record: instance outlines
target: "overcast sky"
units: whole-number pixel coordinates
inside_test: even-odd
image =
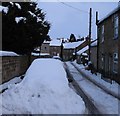
[[[69,38],[71,33],[73,33],[78,39],[78,36],[84,37],[88,35],[89,31],[88,33],[89,13],[89,9],[92,8],[92,38],[95,39],[96,39],[96,33],[95,16],[95,12],[98,11],[99,13],[99,19],[103,18],[115,8],[119,5],[118,4],[117,2],[65,2],[65,4],[58,2],[39,2],[38,5],[38,7],[42,8],[43,10],[46,14],[46,18],[51,24],[51,28],[49,32],[49,34],[52,39],[61,38]],[[72,7],[66,6],[68,5],[72,6]],[[72,8],[73,6],[75,8]]]

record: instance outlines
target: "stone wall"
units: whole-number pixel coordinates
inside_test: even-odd
[[[21,76],[21,75],[25,74],[25,73],[29,67],[30,65],[35,59],[40,58],[47,58],[51,56],[43,56],[45,57],[41,56],[30,56],[32,57],[24,56],[2,56],[4,57],[0,57],[0,84],[8,81],[13,78],[17,76]]]
[[[29,61],[28,63],[29,59],[28,61],[28,56],[2,56],[4,57],[0,57],[0,83],[3,83],[11,79],[16,76],[19,76],[25,73],[29,66]]]

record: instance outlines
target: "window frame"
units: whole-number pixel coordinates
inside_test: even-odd
[[[103,24],[101,27],[101,43],[105,42],[104,41],[105,28],[105,26]]]
[[[119,19],[118,14],[114,14],[114,39],[118,39],[119,31],[118,33],[119,29]]]
[[[113,55],[113,72],[117,74],[118,72],[118,52],[114,52]],[[117,70],[115,69],[115,65],[117,65]]]

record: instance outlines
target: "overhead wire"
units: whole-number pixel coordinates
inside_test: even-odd
[[[82,10],[78,8],[72,6],[64,2],[62,2],[59,0],[57,0],[58,2],[64,5],[76,10],[81,12],[89,14],[89,12],[87,11]]]

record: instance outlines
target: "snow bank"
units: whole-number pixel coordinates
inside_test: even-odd
[[[5,83],[0,85],[0,92],[2,92],[2,90],[6,89],[12,86],[17,83],[21,82],[23,80],[19,77],[16,77],[14,78],[9,81]]]
[[[85,74],[89,77],[90,77],[90,79],[101,85],[106,88],[110,91],[117,96],[120,96],[119,90],[120,86],[118,83],[113,81],[112,84],[102,79],[101,78],[101,74],[99,73],[97,73],[97,75],[92,74],[90,71],[84,69],[86,68],[82,65],[80,65],[74,62],[75,65]],[[89,61],[88,64],[92,63],[93,62]]]
[[[0,51],[0,56],[20,56],[14,52],[8,51]]]
[[[85,110],[85,106],[83,101],[68,85],[68,81],[66,77],[66,73],[63,67],[63,65],[61,61],[53,59],[36,59],[32,64],[27,71],[25,76],[22,82],[14,86],[13,86],[3,93],[0,97],[2,96],[2,110],[3,114],[83,114]]]

